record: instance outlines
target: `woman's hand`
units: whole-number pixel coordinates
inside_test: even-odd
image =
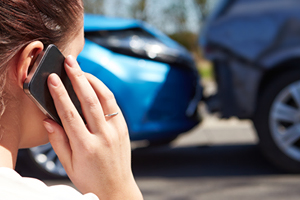
[[[72,56],[68,56],[65,60],[65,68],[80,102],[87,124],[84,123],[70,99],[59,77],[55,74],[51,74],[48,78],[48,86],[56,107],[58,113],[63,125],[64,129],[55,122],[49,119],[44,120],[44,124],[49,133],[49,139],[54,149],[66,171],[69,177],[76,187],[83,193],[91,192],[97,195],[101,200],[110,199],[142,199],[142,196],[133,177],[131,169],[131,150],[127,126],[123,116],[119,108],[111,91],[99,80],[93,76],[82,72],[76,61]],[[118,112],[116,116],[106,117],[105,115],[114,113]]]

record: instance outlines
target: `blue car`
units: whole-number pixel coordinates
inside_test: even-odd
[[[190,130],[200,122],[197,110],[198,103],[202,97],[202,88],[200,85],[199,75],[192,57],[188,51],[180,45],[149,25],[141,21],[128,19],[110,18],[97,15],[85,15],[85,46],[78,58],[78,62],[84,71],[92,74],[105,83],[114,94],[119,106],[123,113],[128,125],[130,137],[132,141],[141,140],[147,140],[152,144],[166,143],[170,142],[180,134]],[[26,150],[23,156],[30,157],[41,173],[53,176],[66,176],[65,172],[50,144]]]

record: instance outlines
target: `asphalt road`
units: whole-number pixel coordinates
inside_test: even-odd
[[[224,120],[220,120],[213,116],[206,116],[202,124],[190,132],[183,135],[170,146],[166,146],[153,148],[135,147],[132,152],[133,169],[137,182],[143,193],[145,200],[225,200],[246,200],[250,199],[279,200],[288,200],[299,199],[300,193],[300,175],[296,174],[288,174],[276,168],[266,161],[260,153],[257,143],[257,139],[251,123],[248,121],[240,121],[236,119]],[[67,181],[47,181],[47,185],[58,184],[72,184]],[[133,144],[133,146],[138,146],[141,144]]]
[[[277,169],[265,160],[261,154],[257,145],[257,140],[251,122],[247,121],[240,121],[235,119],[227,120],[219,120],[212,116],[207,116],[202,125],[198,127],[190,133],[183,136],[170,147],[135,149],[133,152],[133,169],[139,185],[146,199],[165,200],[194,200],[198,199],[207,200],[262,199],[267,200],[286,199],[299,199],[300,191],[300,175],[287,174]]]

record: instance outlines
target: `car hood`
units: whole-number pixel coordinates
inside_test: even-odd
[[[114,30],[123,30],[135,28],[140,28],[146,31],[151,34],[157,38],[169,47],[171,48],[178,49],[184,51],[186,51],[183,47],[163,33],[149,24],[139,20],[131,19],[118,18],[108,17],[100,15],[90,14],[85,14],[84,19],[84,28],[86,32],[98,31],[103,30],[113,31]]]

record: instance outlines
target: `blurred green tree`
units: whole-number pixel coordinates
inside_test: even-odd
[[[209,12],[208,4],[208,0],[194,0],[196,8],[196,10],[198,13],[198,17],[203,20],[204,19],[206,18]]]
[[[187,10],[185,1],[179,0],[173,0],[170,4],[170,5],[166,7],[163,11],[164,15],[164,19],[167,23],[171,23],[175,25],[173,26],[176,27],[175,32],[185,32],[187,28]]]
[[[198,53],[199,50],[197,41],[198,37],[198,33],[192,32],[188,27],[188,14],[191,10],[189,9],[195,9],[194,11],[196,12],[198,20],[198,23],[201,23],[206,17],[208,13],[208,1],[206,0],[194,0],[192,1],[192,5],[187,6],[186,1],[178,0],[173,0],[171,5],[166,8],[165,12],[167,16],[167,21],[172,22],[177,26],[176,31],[173,33],[169,34],[170,37],[184,46],[190,51],[196,53]]]
[[[192,13],[196,13],[195,23],[200,26],[201,22],[207,15],[209,11],[208,6],[208,0],[167,0],[163,1],[157,0],[83,0],[85,8],[85,12],[90,13],[94,13],[118,17],[129,17],[145,21],[151,24],[167,34],[172,38],[185,46],[189,50],[194,52],[197,48],[197,32],[191,30],[189,18]]]
[[[132,4],[130,9],[131,9],[132,16],[133,18],[145,21],[149,21],[147,19],[146,7],[147,9],[147,0],[137,0],[132,3],[134,4]]]
[[[104,5],[104,1],[106,0],[83,0],[85,12],[88,13],[94,13],[101,14],[105,14]]]

